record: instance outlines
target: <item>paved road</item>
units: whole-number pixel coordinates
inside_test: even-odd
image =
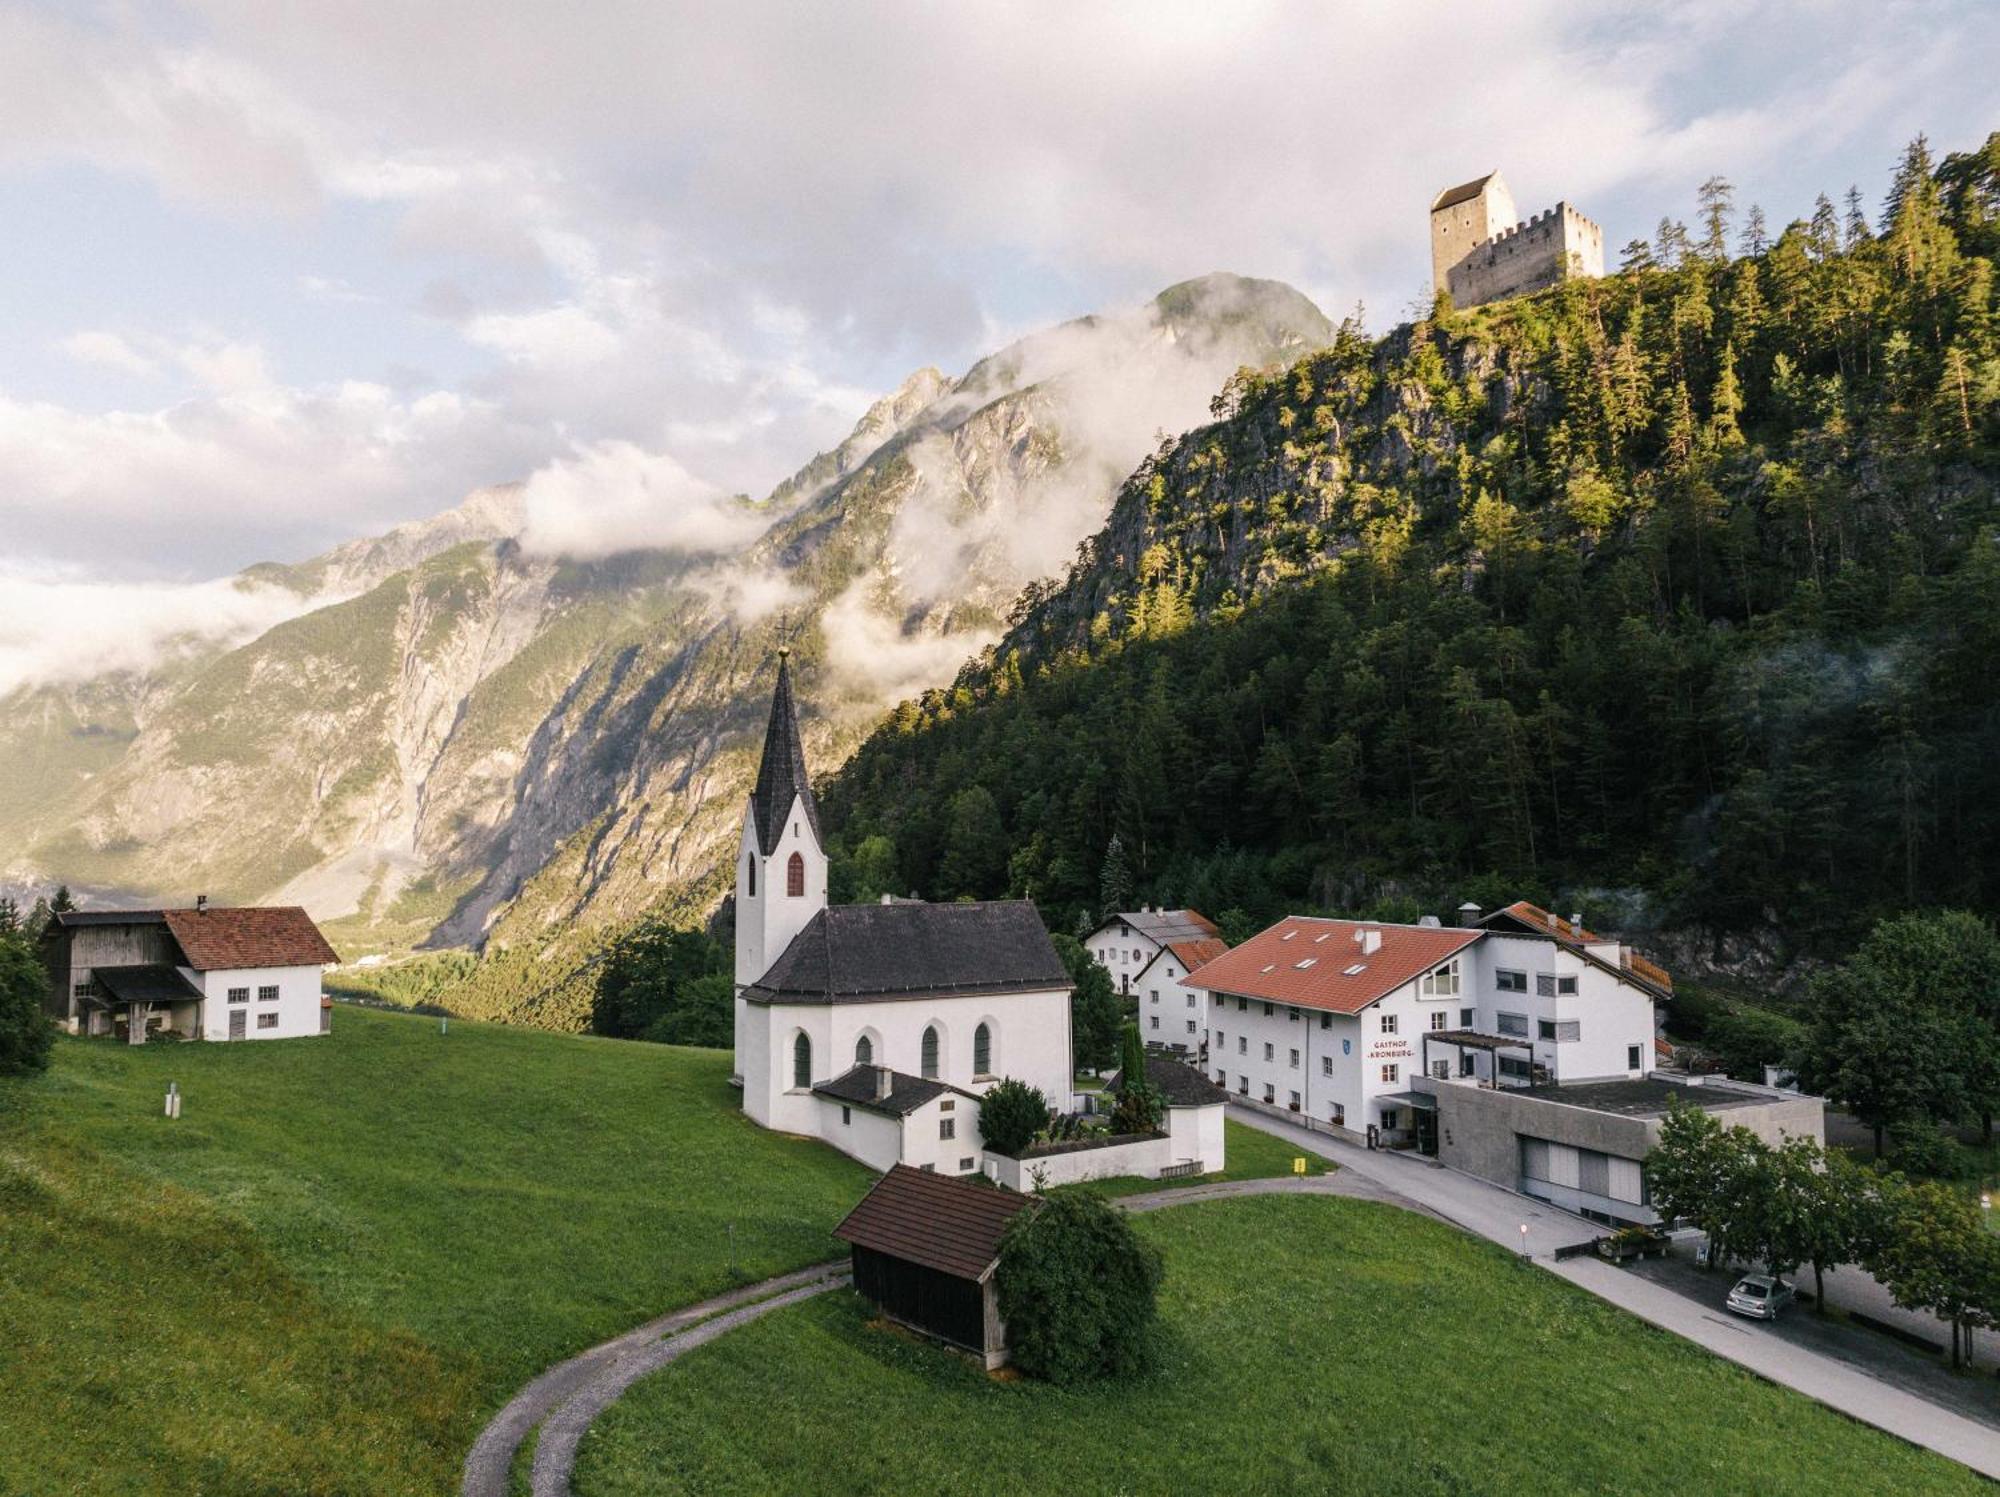
[[[1554,1249],[1594,1236],[1601,1230],[1587,1221],[1493,1185],[1402,1153],[1369,1151],[1254,1110],[1232,1105],[1230,1111],[1238,1120],[1326,1158],[1450,1222],[1531,1257],[1548,1270],[1661,1327],[1674,1332],[1770,1380],[1800,1391],[1839,1411],[2000,1479],[2000,1441],[1993,1429],[1912,1394],[1865,1371],[1787,1341],[1762,1326],[1742,1320],[1592,1257],[1553,1261]]]

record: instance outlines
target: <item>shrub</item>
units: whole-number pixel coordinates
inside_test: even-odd
[[[980,1129],[985,1146],[1000,1154],[1016,1157],[1031,1144],[1049,1121],[1048,1101],[1040,1090],[1018,1079],[1004,1078],[985,1094],[980,1103]]]
[[[1024,1373],[1064,1386],[1100,1378],[1132,1376],[1145,1370],[1152,1359],[1157,1293],[1163,1270],[1157,1251],[1137,1236],[1125,1214],[1088,1192],[1040,1198],[1039,1206],[1016,1214],[1002,1241],[996,1287],[1013,1361]]]
[[[42,963],[24,941],[11,935],[0,939],[0,1075],[32,1073],[47,1069],[53,1033],[41,1006],[48,979]]]

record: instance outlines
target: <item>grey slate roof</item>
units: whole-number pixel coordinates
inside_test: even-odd
[[[887,1098],[878,1096],[876,1088],[877,1079],[884,1069],[870,1064],[858,1064],[840,1076],[812,1087],[814,1094],[868,1110],[899,1117],[906,1116],[936,1098],[948,1093],[977,1099],[975,1094],[939,1081],[890,1070],[891,1088]]]
[[[768,855],[775,845],[795,796],[803,801],[805,814],[817,841],[820,835],[816,804],[809,784],[789,673],[787,652],[781,652],[777,678],[758,776],[752,794],[753,816],[759,851]]]
[[[1032,903],[1025,901],[944,904],[910,903],[832,906],[817,912],[760,980],[744,989],[744,996],[753,1002],[834,1003],[921,996],[1067,990],[1072,983]]]
[[[1113,922],[1122,921],[1134,931],[1163,946],[1171,942],[1217,938],[1219,932],[1218,927],[1200,912],[1190,909],[1118,912],[1098,928],[1100,932]]]
[[[204,996],[175,967],[164,965],[134,965],[128,966],[94,968],[92,978],[111,998],[123,1003],[163,1003],[197,1001]]]
[[[1169,1058],[1148,1056],[1145,1065],[1147,1081],[1159,1092],[1166,1106],[1191,1107],[1227,1103],[1228,1092],[1191,1067]],[[1112,1077],[1108,1085],[1113,1092],[1122,1090],[1123,1071]]]

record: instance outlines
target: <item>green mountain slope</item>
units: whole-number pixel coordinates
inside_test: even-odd
[[[1699,966],[1716,934],[1755,932],[1795,946],[1843,939],[1884,909],[1941,901],[1990,904],[2000,891],[2000,704],[1989,675],[2000,639],[2000,359],[1994,293],[2000,135],[1974,156],[1907,160],[1879,237],[1822,212],[1746,259],[1702,253],[1461,315],[1448,310],[1373,343],[1354,328],[1281,372],[1233,380],[1213,425],[1187,434],[1140,468],[1068,577],[1026,593],[1006,637],[952,687],[907,703],[862,747],[825,797],[830,824],[847,841],[887,836],[904,881],[930,895],[1030,893],[1066,922],[1098,907],[1107,843],[1118,835],[1144,897],[1265,916],[1285,906],[1406,902],[1411,911],[1522,893],[1688,938],[1668,953]]]

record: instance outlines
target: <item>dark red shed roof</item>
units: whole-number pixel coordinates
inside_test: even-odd
[[[981,1281],[996,1263],[1002,1235],[1015,1214],[1036,1204],[1033,1197],[899,1165],[884,1175],[832,1234],[838,1239],[962,1279]]]

